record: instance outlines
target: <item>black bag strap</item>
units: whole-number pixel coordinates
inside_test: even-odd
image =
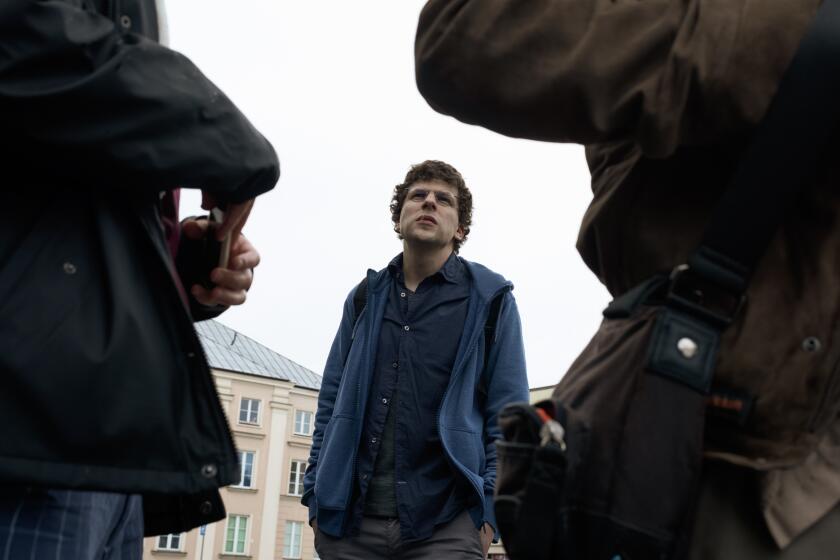
[[[356,287],[353,297],[353,304],[354,312],[352,324],[354,329],[362,310],[366,307],[367,302],[368,280],[367,276],[365,276]]]
[[[726,192],[713,213],[700,245],[689,257],[687,263],[675,269],[671,300],[706,313],[708,318],[728,325],[740,307],[752,272],[804,186],[811,180],[829,137],[836,130],[840,113],[840,2],[825,0],[819,8],[782,79],[766,114],[745,152]],[[723,290],[709,299],[708,288]]]
[[[498,323],[502,301],[506,292],[504,291],[495,296],[491,302],[488,316],[484,326],[484,352],[482,369],[477,390],[480,399],[484,402],[488,394],[488,388],[487,375],[489,356],[495,337],[496,328]]]

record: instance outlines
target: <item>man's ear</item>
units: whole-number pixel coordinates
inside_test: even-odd
[[[455,233],[454,238],[458,240],[459,241],[463,241],[464,235],[464,228],[461,226],[459,226]]]

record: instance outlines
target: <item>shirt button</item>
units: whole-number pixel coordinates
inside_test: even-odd
[[[404,330],[407,331],[411,330],[410,329],[410,328],[407,324],[405,327],[404,325]]]
[[[362,480],[366,480],[367,478],[367,474],[362,474],[361,477]]]
[[[76,273],[77,269],[75,265],[74,264],[69,262],[65,262],[62,266],[64,273],[68,275],[72,275]]]
[[[391,364],[392,366],[392,368],[397,369],[399,365],[396,361]]]
[[[400,297],[404,298],[406,297],[406,293],[405,292],[401,292],[400,295]]]
[[[382,404],[387,405],[388,403],[388,399],[386,398],[382,398],[381,400]]]
[[[120,18],[120,25],[126,30],[130,28],[132,23],[131,18],[127,15],[122,15]]]
[[[377,438],[374,437],[370,439],[371,443],[371,444],[375,444],[377,442]]]

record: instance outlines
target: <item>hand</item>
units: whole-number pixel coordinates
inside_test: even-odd
[[[480,530],[481,543],[483,548],[483,557],[486,558],[491,544],[493,539],[494,534],[494,530],[489,523],[485,523]]]
[[[234,240],[239,235],[245,224],[253,207],[255,199],[252,198],[240,203],[233,203],[229,205],[224,214],[224,219],[221,225],[217,230],[216,235],[217,240],[222,241],[229,232]],[[209,211],[217,206],[215,198],[211,193],[202,192],[202,208]]]
[[[231,244],[230,256],[227,268],[216,267],[211,271],[210,278],[215,285],[213,289],[209,290],[197,284],[190,287],[190,292],[199,303],[206,306],[223,306],[240,305],[245,302],[247,293],[251,286],[253,279],[253,270],[260,262],[260,255],[253,246],[241,233],[237,233]],[[206,220],[188,220],[183,223],[182,233],[190,239],[200,239],[205,235],[210,223]]]

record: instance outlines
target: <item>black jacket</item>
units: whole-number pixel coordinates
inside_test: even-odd
[[[0,4],[0,167],[3,174],[0,222],[0,484],[93,489],[144,494],[147,534],[177,532],[225,517],[217,487],[234,482],[238,472],[236,451],[187,305],[177,287],[177,270],[168,250],[159,214],[160,191],[180,187],[203,188],[223,200],[242,201],[273,188],[280,171],[274,150],[234,105],[184,57],[158,44],[154,0],[3,0]],[[181,243],[184,255],[192,248]]]

